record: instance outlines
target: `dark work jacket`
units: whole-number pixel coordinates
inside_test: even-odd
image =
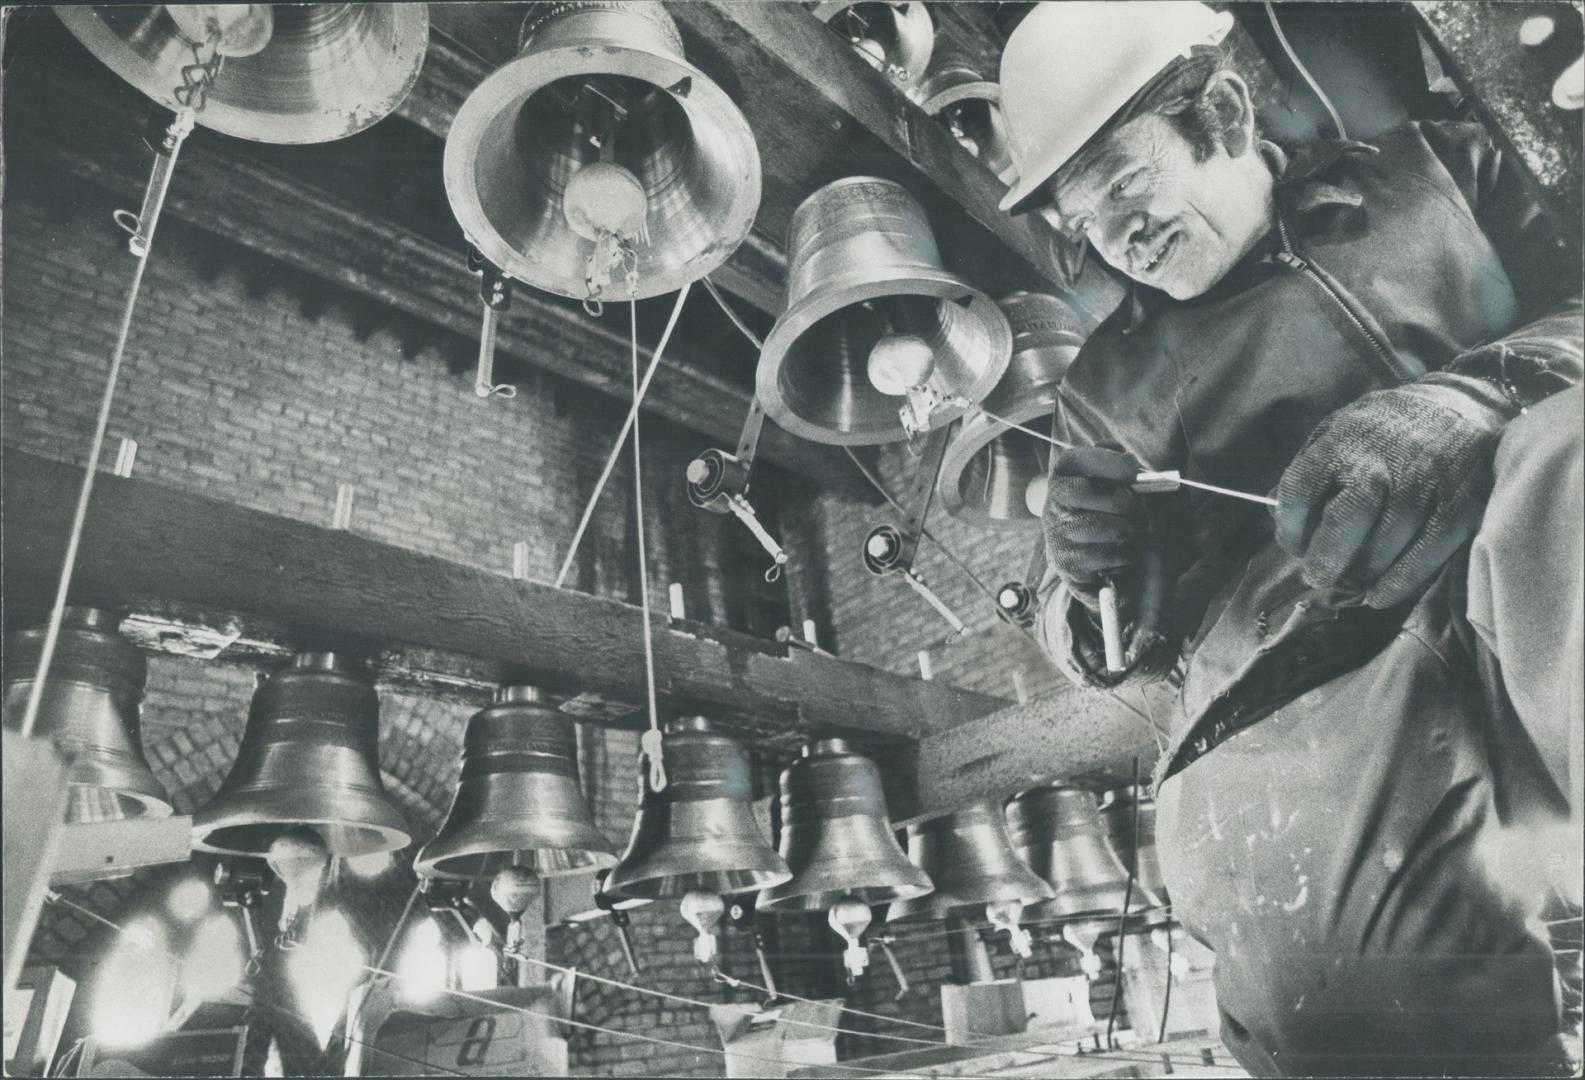
[[[1498,897],[1464,891],[1459,878],[1482,830],[1517,814],[1481,744],[1492,709],[1478,685],[1445,665],[1465,640],[1452,567],[1421,601],[1390,612],[1337,603],[1305,586],[1298,562],[1277,547],[1266,508],[1186,489],[1145,498],[1174,582],[1168,610],[1182,684],[1172,743],[1158,765],[1158,830],[1175,910],[1186,928],[1218,952],[1217,985],[1228,1044],[1253,1072],[1533,1071],[1550,1051],[1553,988],[1545,943],[1526,933]],[[1476,125],[1418,123],[1366,143],[1324,142],[1283,151],[1267,144],[1279,225],[1210,292],[1184,303],[1138,286],[1085,344],[1063,381],[1060,418],[1079,442],[1117,444],[1150,467],[1245,491],[1267,494],[1320,420],[1364,394],[1442,370],[1475,370],[1505,348],[1577,383],[1582,363],[1578,256],[1556,237],[1517,173]],[[1045,647],[1075,682],[1097,684],[1077,640],[1100,652],[1092,616],[1048,573],[1039,628]],[[1507,953],[1511,968],[1491,965],[1493,951]]]

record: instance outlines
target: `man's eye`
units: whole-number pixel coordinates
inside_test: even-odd
[[[1140,174],[1140,170],[1134,170],[1114,182],[1111,187],[1110,191],[1113,196],[1118,196],[1125,193]]]

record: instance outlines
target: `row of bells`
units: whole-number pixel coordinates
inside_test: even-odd
[[[991,803],[908,827],[906,856],[888,820],[878,767],[837,738],[811,742],[780,777],[782,823],[779,850],[772,850],[754,814],[750,761],[741,747],[700,717],[671,721],[663,738],[669,783],[658,792],[640,767],[641,799],[630,841],[620,859],[590,818],[579,784],[573,721],[529,687],[506,687],[467,723],[457,790],[442,829],[416,854],[415,869],[424,877],[489,878],[511,865],[543,878],[609,866],[604,888],[613,897],[638,900],[758,892],[758,909],[815,912],[851,896],[868,905],[891,903],[891,919],[939,918],[994,903],[1018,902],[1042,917],[1064,918],[1122,910],[1129,860],[1138,857],[1133,911],[1161,906],[1161,889],[1154,849],[1152,803],[1123,788],[1100,805],[1087,790],[1055,784],[1025,792],[1002,809]],[[253,698],[236,762],[214,797],[194,815],[194,847],[204,851],[260,856],[285,832],[306,826],[318,832],[333,855],[344,857],[401,848],[410,841],[407,823],[385,793],[377,763],[378,703],[372,683],[337,653],[304,653],[262,681]],[[144,760],[138,730],[146,661],[104,611],[73,607],[66,611],[37,727],[72,753],[70,821],[82,822],[171,813],[169,797]],[[15,717],[28,697],[43,642],[43,629],[27,629],[8,641],[3,675],[5,715]]]
[[[677,25],[658,3],[561,1],[533,5],[520,31],[518,56],[484,79],[459,108],[446,139],[443,173],[449,202],[470,243],[509,277],[561,295],[586,298],[603,227],[635,245],[634,299],[670,292],[711,272],[730,256],[750,231],[760,203],[761,166],[753,131],[727,93],[687,59]],[[1018,423],[1048,424],[1058,384],[1081,341],[1075,315],[1056,297],[1015,295],[996,302],[945,267],[924,210],[901,185],[873,177],[849,177],[820,188],[796,210],[789,227],[788,307],[764,342],[756,377],[757,396],[774,422],[801,437],[832,444],[878,443],[906,439],[905,406],[917,430],[943,427],[977,404]],[[63,6],[55,10],[71,31],[110,68],[158,103],[175,109],[185,70],[211,36],[224,60],[197,122],[230,135],[278,144],[320,142],[352,135],[394,111],[415,84],[429,40],[424,4]],[[851,3],[822,0],[811,9],[902,82],[908,95],[959,126],[967,110],[996,128],[994,73],[979,72],[949,41],[935,52],[928,5],[908,0]],[[1043,453],[1039,441],[973,412],[944,464],[941,483],[948,511],[988,521],[1032,521]],[[967,142],[991,148],[997,140],[977,127]]]

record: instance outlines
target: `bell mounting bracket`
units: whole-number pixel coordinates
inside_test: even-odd
[[[956,423],[931,432],[924,441],[913,487],[899,502],[899,507],[907,516],[902,529],[887,523],[872,529],[864,541],[862,556],[866,569],[879,577],[897,573],[906,584],[922,597],[953,629],[953,637],[963,634],[967,628],[961,619],[928,585],[924,578],[912,566],[936,488],[944,455]]]
[[[258,935],[255,916],[269,890],[270,877],[265,867],[254,860],[238,858],[226,858],[216,866],[214,880],[222,906],[240,909],[249,954],[245,969],[248,975],[256,975],[260,968],[264,951]]]
[[[494,358],[498,325],[501,313],[511,307],[511,278],[487,259],[477,248],[469,244],[466,261],[469,272],[479,279],[479,289],[483,310],[474,392],[480,398],[516,396],[516,388],[509,384],[497,384],[494,380]]]
[[[605,892],[604,884],[609,873],[609,869],[603,869],[597,873],[594,879],[593,897],[596,907],[607,914],[617,929],[620,946],[631,974],[635,976],[641,973],[641,967],[632,942],[630,929],[631,921],[627,911],[622,908],[612,896]]]
[[[766,947],[766,937],[762,926],[756,918],[756,893],[726,897],[726,922],[732,927],[749,935],[754,948],[764,987],[768,995],[764,1000],[763,1007],[770,1008],[779,998],[779,991],[770,965]]]
[[[703,451],[687,466],[686,473],[688,498],[695,507],[717,513],[734,515],[747,527],[774,562],[765,575],[767,581],[775,582],[789,557],[776,539],[765,529],[747,498],[755,456],[765,420],[764,409],[756,395],[751,401],[734,453],[713,448]]]
[[[431,913],[444,915],[455,920],[468,942],[477,941],[469,915],[478,915],[467,894],[471,883],[465,879],[425,878],[420,885],[420,892],[426,907]]]

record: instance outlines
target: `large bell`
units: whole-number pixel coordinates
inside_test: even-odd
[[[623,241],[636,260],[637,291],[629,293],[625,266],[615,271],[608,296],[624,299],[667,293],[708,274],[728,258],[748,233],[758,208],[761,186],[760,160],[751,127],[723,90],[686,59],[677,26],[659,3],[583,1],[536,4],[521,27],[518,56],[480,83],[457,111],[445,144],[444,177],[448,199],[466,236],[485,258],[511,277],[557,294],[582,299],[596,294],[590,274],[611,269],[610,247],[596,251],[602,231]]]
[[[939,484],[943,504],[950,514],[983,523],[1036,523],[1043,500],[1030,505],[1030,483],[1043,483],[1052,445],[978,412],[964,421],[944,456]],[[1076,316],[1064,302],[1051,295],[1016,292],[999,301],[1013,333],[1012,358],[1000,382],[984,401],[985,412],[1049,434],[1060,382],[1084,341]]]
[[[66,608],[35,722],[35,734],[53,738],[73,759],[68,776],[67,823],[98,822],[145,816],[168,816],[172,810],[166,790],[151,772],[140,745],[139,710],[145,683],[146,661],[139,649],[116,632],[116,619],[106,611],[83,607]],[[37,672],[47,629],[41,626],[13,633],[6,645],[3,674],[3,711],[8,727],[20,724]]]
[[[897,844],[888,816],[878,767],[869,759],[849,751],[844,739],[825,739],[804,746],[803,756],[783,771],[781,778],[782,830],[779,849],[792,871],[792,878],[759,894],[757,908],[768,912],[826,910],[847,895],[870,905],[922,896],[933,888],[928,874],[909,861]]]
[[[540,877],[552,877],[607,866],[614,862],[613,845],[594,825],[579,787],[574,722],[543,701],[538,689],[514,685],[498,689],[493,703],[470,718],[465,735],[460,779],[448,814],[438,834],[418,851],[414,865],[419,876],[485,878],[513,865]]]
[[[1003,815],[995,804],[986,802],[959,812],[908,826],[908,859],[930,877],[935,890],[926,896],[896,901],[888,909],[887,922],[945,918],[949,915],[977,914],[964,910],[1007,901],[1028,905],[1053,898],[1053,889],[1019,860],[1011,845]]]
[[[664,737],[663,758],[668,782],[662,791],[655,791],[642,761],[640,767],[641,801],[627,848],[605,881],[605,890],[615,897],[652,899],[678,897],[692,891],[720,895],[756,890],[785,881],[791,874],[782,858],[771,848],[753,813],[749,759],[735,741],[711,730],[709,722],[700,716],[669,721]]]
[[[1013,340],[1005,316],[986,295],[945,270],[925,212],[906,190],[892,181],[860,176],[835,181],[814,192],[794,212],[789,231],[789,305],[764,341],[757,373],[757,393],[769,416],[788,431],[816,442],[852,445],[882,443],[907,438],[900,412],[921,394],[938,403],[922,427],[937,428],[964,414],[957,397],[976,404],[990,392],[1008,365]]]
[[[1161,907],[1166,903],[1167,895],[1157,853],[1155,834],[1155,800],[1140,789],[1132,786],[1126,786],[1106,792],[1100,806],[1108,842],[1126,871],[1132,864],[1135,876],[1135,899],[1131,906],[1142,911]],[[1137,847],[1135,841],[1135,809],[1137,805]]]
[[[983,74],[961,46],[950,39],[936,50],[923,78],[908,90],[908,96],[918,102],[924,111],[940,120],[959,143],[980,160],[1006,184],[1011,184],[1017,174],[1007,142],[1007,133],[1000,109],[1000,89],[993,72]]]
[[[815,16],[849,41],[852,48],[869,64],[904,88],[915,86],[928,72],[935,44],[935,28],[927,4],[916,0],[818,0],[810,5]]]
[[[184,84],[183,70],[207,55],[208,30],[220,31],[221,69],[196,122],[226,134],[267,143],[298,144],[333,141],[367,128],[397,109],[416,83],[428,44],[428,7],[420,3],[317,3],[266,5],[56,5],[55,12],[73,34],[109,68],[154,101],[174,111],[179,107],[175,91]]]
[[[1106,841],[1096,799],[1090,792],[1075,787],[1053,784],[1033,789],[1011,799],[1005,810],[1012,844],[1019,857],[1052,886],[1056,895],[1030,912],[1036,918],[1063,918],[1121,913],[1127,891],[1127,873]]]
[[[345,657],[331,653],[301,653],[287,667],[266,679],[254,694],[237,759],[214,798],[193,816],[194,847],[205,851],[263,856],[281,833],[304,825],[318,831],[332,856],[345,857],[398,849],[409,843],[404,817],[385,795],[377,764],[378,700],[371,682],[355,673]]]

